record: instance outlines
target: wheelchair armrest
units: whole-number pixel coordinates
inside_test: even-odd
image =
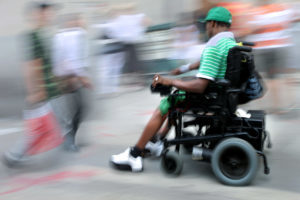
[[[167,86],[159,84],[157,85],[155,86],[157,87],[153,87],[153,85],[150,86],[150,89],[152,93],[160,93],[161,97],[162,96],[170,95],[172,90],[172,87],[171,86]]]
[[[225,92],[230,93],[239,93],[243,90],[239,89],[229,89]]]
[[[229,80],[225,79],[217,79],[215,82],[216,85],[219,85],[225,87],[231,86],[229,85],[231,84]]]
[[[252,42],[241,41],[242,45],[245,46],[255,46],[255,44],[256,43]]]

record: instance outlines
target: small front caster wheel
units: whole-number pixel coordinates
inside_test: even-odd
[[[162,155],[161,164],[161,168],[164,173],[168,175],[178,176],[181,172],[183,167],[183,162],[178,153],[176,152],[170,151],[168,151]]]

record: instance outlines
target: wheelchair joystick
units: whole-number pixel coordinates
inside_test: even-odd
[[[151,92],[154,93],[160,93],[161,96],[165,96],[170,94],[172,90],[172,87],[171,86],[167,86],[159,84],[158,84],[154,87],[152,84],[150,87]]]

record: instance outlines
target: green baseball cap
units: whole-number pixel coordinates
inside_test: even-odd
[[[210,9],[205,19],[205,23],[207,21],[217,21],[224,22],[230,24],[232,23],[232,16],[231,14],[226,8],[222,7],[215,7],[211,9]]]

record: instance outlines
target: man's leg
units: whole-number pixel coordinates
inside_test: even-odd
[[[171,103],[169,98],[164,98],[161,102],[159,108],[160,109],[156,109],[147,125],[146,126],[140,138],[134,147],[126,149],[123,153],[111,156],[111,163],[119,169],[130,169],[134,172],[139,172],[143,170],[142,154],[144,150],[146,145],[162,126],[166,118],[168,112],[171,107]]]
[[[152,137],[155,136],[162,126],[166,118],[166,117],[161,115],[161,113],[159,109],[156,109],[147,125],[146,126],[141,136],[136,145],[136,147],[140,149],[141,150],[143,150]]]
[[[165,122],[165,123],[159,131],[158,130],[157,137],[158,139],[162,139],[166,137],[166,136],[169,132],[171,128],[171,124],[170,126],[169,121]]]
[[[67,133],[65,137],[65,141],[64,146],[65,150],[75,152],[79,151],[79,149],[77,145],[75,143],[75,137],[81,121],[82,109],[82,105],[81,100],[80,91],[79,89],[70,94],[69,93],[69,97],[68,102],[70,113],[73,113],[69,116],[70,118],[71,128],[70,132]]]
[[[157,109],[152,116],[152,117],[146,126],[140,138],[135,146],[131,148],[126,149],[123,153],[117,155],[113,155],[111,158],[111,162],[119,169],[129,169],[133,171],[134,172],[139,172],[143,170],[142,154],[144,149],[146,145],[150,140],[157,132],[161,127],[165,119],[161,114],[159,109]]]
[[[72,94],[65,94],[53,99],[49,101],[55,116],[59,124],[62,131],[62,134],[64,138],[64,142],[63,146],[65,150],[69,150],[68,148],[72,142],[72,137],[69,136],[73,133],[73,128],[72,119],[74,115],[73,103],[72,98]]]
[[[151,132],[153,133],[150,135],[154,135],[149,139],[147,139],[148,141],[145,146],[144,149],[145,156],[148,155],[156,157],[159,157],[162,153],[164,148],[163,141],[162,141],[168,133],[171,127],[169,125],[169,121],[167,120],[165,120],[167,115],[166,115],[162,117],[164,122],[160,125],[161,128],[155,133]],[[153,119],[154,118],[157,116],[153,115]],[[141,139],[138,141],[140,142],[142,138],[141,136]],[[144,132],[148,131],[146,130],[146,128]],[[158,119],[158,116],[157,117]],[[150,125],[150,122],[149,123]],[[151,129],[151,126],[150,127]]]

